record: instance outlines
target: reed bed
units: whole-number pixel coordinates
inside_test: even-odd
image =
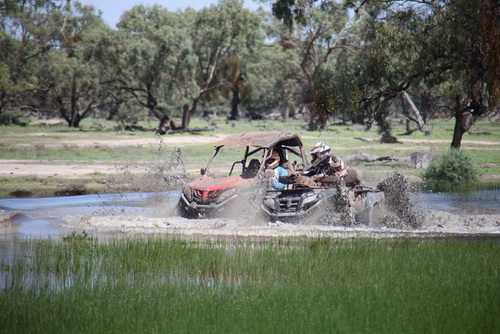
[[[315,333],[330,332],[408,333],[439,332],[494,333],[500,331],[500,243],[482,240],[466,241],[429,241],[413,239],[384,240],[362,239],[345,240],[325,239],[297,240],[192,240],[160,238],[112,240],[103,242],[84,236],[73,235],[63,241],[29,240],[22,243],[13,257],[0,257],[5,286],[0,287],[0,333],[144,333],[148,332],[259,333]]]

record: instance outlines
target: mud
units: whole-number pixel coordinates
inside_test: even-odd
[[[444,212],[433,212],[427,218],[420,229],[403,229],[397,228],[356,226],[352,227],[327,225],[305,224],[297,225],[256,221],[251,221],[244,219],[186,219],[174,216],[166,217],[160,217],[120,215],[108,216],[78,215],[72,215],[65,217],[61,227],[77,231],[108,233],[110,232],[124,235],[143,234],[154,234],[178,236],[202,237],[306,237],[310,238],[319,237],[349,238],[362,237],[384,238],[395,237],[410,237],[487,235],[500,237],[500,215],[484,215],[466,216],[456,215]]]
[[[384,205],[385,203],[385,210],[395,215],[395,218],[388,216],[378,216],[378,225],[393,226],[397,226],[403,228],[408,228],[415,229],[421,227],[424,221],[424,216],[417,204],[411,198],[411,186],[407,177],[397,172],[379,183],[378,188],[384,192],[385,198]]]
[[[139,162],[135,159],[131,159],[118,166],[115,166],[116,172],[111,175],[106,182],[105,193],[110,194],[118,193],[124,188],[132,192],[159,192],[171,190],[182,189],[183,184],[187,181],[187,175],[186,167],[184,163],[181,150],[177,148],[168,148],[163,144],[150,148],[151,152],[149,160]]]
[[[154,210],[132,214],[122,214],[118,211],[95,212],[91,214],[67,215],[59,226],[70,231],[99,233],[119,235],[155,235],[187,237],[231,238],[244,237],[262,238],[301,237],[311,238],[320,237],[345,238],[360,238],[427,237],[488,236],[500,239],[500,214],[477,214],[454,213],[426,208],[426,204],[409,196],[403,192],[405,198],[412,206],[409,214],[403,210],[399,215],[389,210],[383,214],[377,224],[367,226],[352,222],[348,223],[340,220],[326,224],[320,220],[303,222],[302,224],[287,224],[280,222],[271,222],[255,214],[254,207],[262,195],[256,191],[254,198],[246,202],[237,204],[225,218],[209,219],[185,219],[176,215],[175,200],[167,205],[164,198],[152,195],[147,201]],[[418,216],[419,227],[413,227],[415,222],[403,221],[409,217],[413,219],[411,213]],[[394,176],[398,182],[407,182],[399,176]],[[343,216],[349,216],[351,212],[347,209],[343,212]]]

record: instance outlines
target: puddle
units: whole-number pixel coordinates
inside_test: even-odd
[[[67,229],[59,227],[64,217],[71,215],[94,215],[98,216],[111,215],[126,215],[130,216],[145,215],[152,215],[162,206],[174,206],[180,195],[179,190],[161,193],[140,193],[72,196],[64,197],[9,199],[0,199],[0,213],[13,214],[12,221],[16,228],[14,234],[17,238],[35,237],[40,238],[59,237],[68,233]],[[13,228],[8,228],[10,234]],[[0,225],[0,235],[2,230]]]

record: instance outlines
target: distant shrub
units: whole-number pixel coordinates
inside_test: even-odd
[[[423,178],[426,184],[426,187],[430,189],[442,189],[444,190],[470,184],[478,180],[479,173],[469,155],[465,152],[461,150],[452,149],[441,156],[440,160],[433,161],[423,174]]]
[[[10,125],[27,126],[26,122],[25,122],[21,120],[23,116],[21,112],[17,110],[9,110],[5,111],[5,110],[1,112],[0,113],[0,125]]]
[[[19,198],[31,197],[33,194],[32,190],[26,189],[17,188],[9,193],[9,195],[14,197]]]
[[[85,195],[86,193],[86,185],[84,184],[70,184],[63,189],[55,192],[56,197],[57,196],[70,196]]]

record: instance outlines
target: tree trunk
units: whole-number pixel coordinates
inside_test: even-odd
[[[365,125],[365,116],[361,108],[357,109],[355,114],[352,120],[352,122],[357,124],[364,125]]]
[[[403,108],[405,111],[406,116],[412,121],[416,123],[420,131],[424,133],[427,136],[431,135],[431,131],[428,130],[424,121],[423,117],[422,117],[420,112],[409,95],[406,91],[403,91],[402,95],[403,101]]]
[[[183,107],[182,126],[181,124],[182,129],[187,129],[189,126],[191,116],[188,104],[184,104]]]
[[[238,73],[237,73],[233,82],[232,89],[232,93],[231,112],[230,117],[227,119],[232,120],[238,120],[240,117],[240,111],[239,107],[241,101],[239,95],[239,83],[244,80],[242,76]]]
[[[285,105],[282,110],[282,120],[284,123],[288,122],[290,112],[290,108],[286,105]]]
[[[461,141],[464,133],[470,130],[473,124],[473,118],[469,107],[468,109],[467,105],[463,106],[460,102],[460,98],[461,97],[457,96],[456,101],[455,112],[454,110],[455,116],[455,123],[453,137],[451,144],[451,148],[456,149],[460,149],[461,145]]]
[[[406,132],[407,134],[411,134],[413,131],[411,129],[411,123],[409,119],[406,119]]]
[[[282,116],[282,121],[286,123],[288,121],[290,114],[289,99],[290,95],[290,91],[286,88],[284,88],[283,91],[282,95],[283,103],[283,107],[281,112]]]
[[[229,120],[238,120],[240,115],[239,114],[239,103],[240,105],[239,90],[238,85],[235,85],[232,90],[231,112],[230,115]]]
[[[310,131],[321,130],[325,130],[327,126],[328,122],[328,116],[325,112],[324,110],[319,110],[313,107],[314,108],[309,108],[310,116],[308,127],[309,132]]]
[[[190,117],[194,116],[197,110],[197,107],[200,97],[197,98],[192,101],[192,103],[189,113],[190,113]]]
[[[79,112],[75,112],[72,116],[71,122],[69,126],[75,128],[79,128],[79,125],[82,119],[82,118]]]

